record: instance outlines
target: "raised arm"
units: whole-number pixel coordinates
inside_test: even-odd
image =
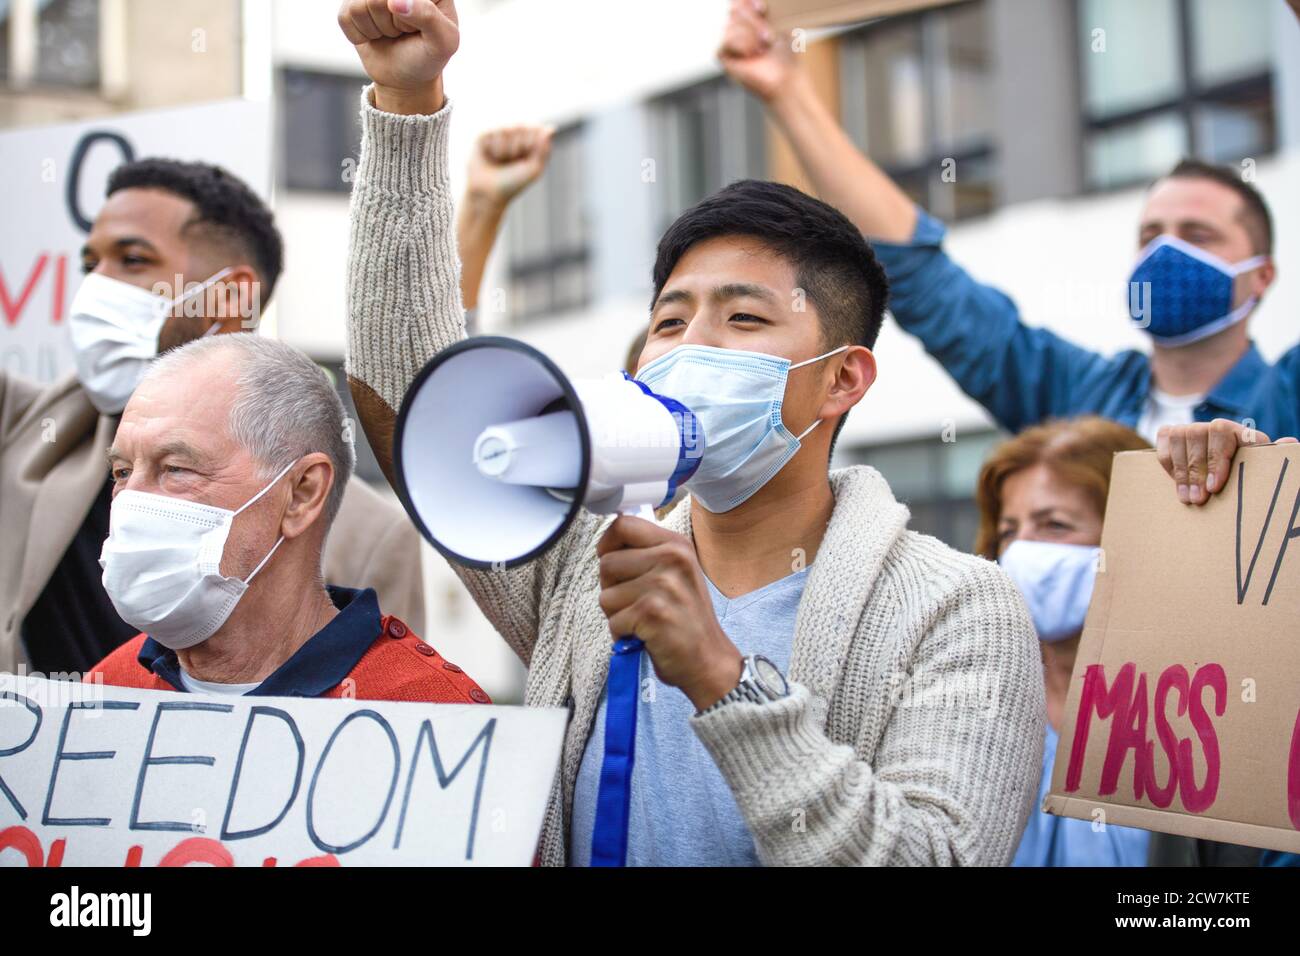
[[[856,147],[817,94],[789,35],[779,35],[766,19],[762,0],[734,0],[718,56],[726,72],[760,100],[789,143],[819,197],[839,209],[869,238],[890,282],[890,311],[901,326],[918,337],[967,394],[983,405],[1002,426],[1014,431],[1044,419],[1076,411],[1072,386],[1091,370],[1110,361],[1043,329],[1024,325],[1014,302],[1002,290],[978,282],[949,258],[942,248],[943,225],[920,210],[891,178]]]
[[[356,49],[373,85],[362,95],[362,153],[352,193],[348,283],[348,345],[346,369],[361,423],[387,478],[393,484],[392,447],[396,410],[416,373],[437,352],[465,336],[459,289],[459,271],[453,231],[447,155],[449,106],[443,91],[442,70],[460,43],[454,4],[448,0],[345,0],[337,17],[341,28]]]
[[[476,141],[469,165],[467,185],[457,219],[458,248],[462,265],[461,291],[466,310],[476,309],[486,264],[509,204],[544,172],[549,157],[554,129],[548,126],[516,126],[485,132]]]
[[[416,374],[436,353],[465,337],[447,153],[450,106],[443,93],[442,70],[460,39],[452,0],[347,0],[338,14],[340,26],[357,48],[372,84],[362,99],[362,153],[352,193],[348,277],[348,377],[362,425],[391,484],[395,411]],[[566,538],[542,558],[512,570],[477,571],[453,566],[488,619],[527,664],[530,660],[542,612],[556,590],[556,579],[567,559],[568,542],[594,540],[596,520],[583,511]]]

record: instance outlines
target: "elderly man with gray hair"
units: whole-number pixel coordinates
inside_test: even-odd
[[[355,462],[342,404],[322,370],[303,354],[282,343],[250,334],[202,338],[165,354],[155,361],[127,403],[108,455],[113,487],[109,534],[102,551],[103,584],[121,618],[142,632],[103,660],[86,678],[120,686],[208,693],[488,703],[487,694],[395,617],[381,615],[375,591],[327,587],[322,575],[322,548]]]

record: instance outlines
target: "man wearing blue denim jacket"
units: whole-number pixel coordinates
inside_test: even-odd
[[[1246,320],[1275,278],[1271,217],[1259,193],[1231,171],[1195,161],[1184,161],[1150,188],[1140,220],[1130,298],[1131,313],[1152,339],[1152,354],[1129,350],[1107,357],[1023,322],[1013,301],[1002,291],[977,281],[944,254],[942,224],[915,206],[911,199],[854,145],[819,98],[789,44],[776,36],[757,0],[735,0],[719,56],[726,71],[761,100],[790,143],[820,197],[845,213],[869,239],[891,282],[891,311],[902,327],[918,337],[967,394],[982,404],[1000,425],[1013,433],[1051,417],[1096,413],[1134,428],[1154,444],[1160,428],[1228,418],[1275,437],[1300,432],[1300,346],[1270,366],[1249,339]]]
[[[945,226],[919,208],[884,172],[858,150],[819,98],[788,37],[779,36],[767,18],[765,0],[733,0],[718,55],[725,72],[759,99],[785,136],[819,196],[845,214],[868,238],[890,281],[890,309],[901,326],[918,337],[967,394],[982,404],[1002,427],[1014,433],[1049,418],[1095,413],[1134,428],[1154,445],[1184,504],[1201,505],[1223,486],[1236,448],[1300,433],[1300,346],[1293,347],[1274,365],[1265,361],[1249,338],[1245,322],[1275,278],[1272,220],[1261,195],[1230,170],[1185,160],[1151,187],[1140,219],[1135,266],[1130,279],[1130,312],[1152,338],[1152,354],[1129,350],[1107,357],[1024,323],[1014,302],[1002,291],[974,280],[941,249]],[[1300,856],[1155,834],[1151,865],[1300,865]]]

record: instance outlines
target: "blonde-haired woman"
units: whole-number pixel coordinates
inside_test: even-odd
[[[1110,421],[1092,416],[1046,423],[1026,430],[995,447],[982,468],[976,494],[981,518],[975,550],[999,562],[1020,588],[1033,617],[1043,659],[1048,722],[1038,803],[1049,787],[1076,652],[1092,590],[1113,457],[1117,452],[1151,447],[1134,430]],[[1012,864],[1019,866],[1145,866],[1150,833],[1111,825],[1095,831],[1091,822],[1035,812],[1029,822]]]

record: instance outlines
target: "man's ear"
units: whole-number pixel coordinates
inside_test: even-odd
[[[323,516],[330,492],[335,480],[333,462],[327,455],[317,452],[304,456],[289,473],[292,483],[291,499],[281,523],[281,533],[287,539],[293,539],[319,524]]]
[[[250,264],[242,264],[232,268],[230,272],[210,287],[206,304],[209,310],[205,315],[213,320],[217,328],[216,334],[255,330],[261,318],[261,282],[255,269]]]
[[[831,420],[847,412],[860,401],[876,379],[877,370],[873,352],[864,346],[851,346],[843,355],[831,387],[817,417],[825,420]]]
[[[1271,256],[1253,273],[1255,277],[1255,295],[1262,298],[1263,294],[1276,281],[1277,271],[1274,258]]]

